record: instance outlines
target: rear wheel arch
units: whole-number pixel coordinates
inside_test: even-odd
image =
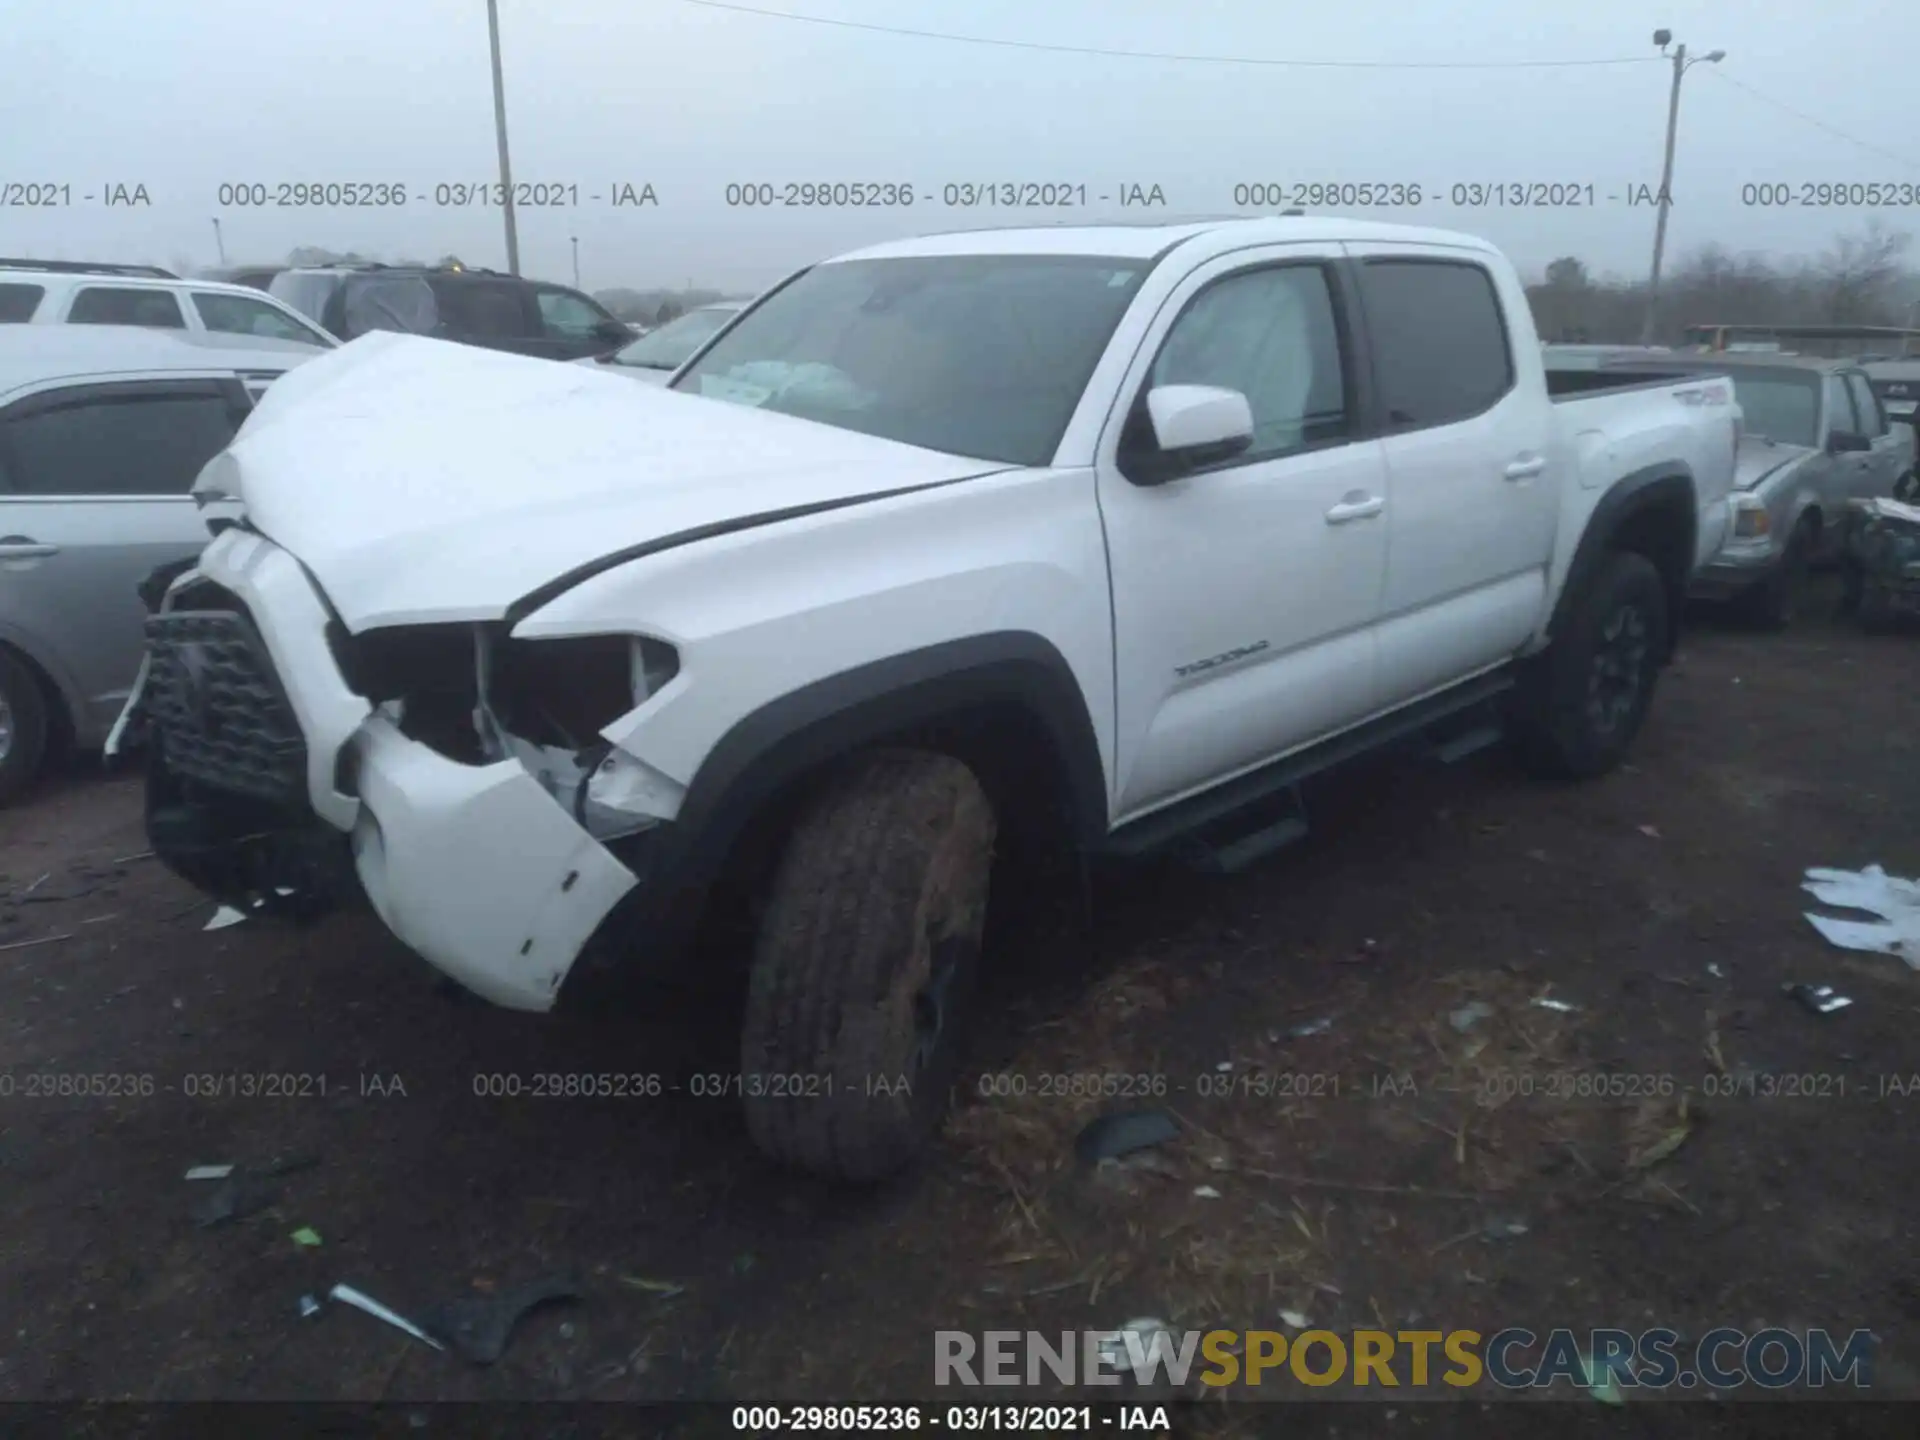
[[[1698,527],[1695,479],[1688,466],[1675,462],[1645,468],[1624,476],[1605,492],[1590,518],[1577,548],[1550,623],[1549,638],[1559,632],[1613,552],[1628,551],[1644,555],[1660,574],[1668,603],[1667,652],[1671,654],[1694,565]]]

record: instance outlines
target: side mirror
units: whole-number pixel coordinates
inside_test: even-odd
[[[1866,452],[1872,449],[1871,441],[1867,436],[1851,431],[1835,430],[1829,434],[1828,447],[1829,451],[1834,454]]]
[[[593,333],[596,338],[609,343],[622,344],[629,342],[634,338],[633,332],[625,323],[612,319],[607,319],[599,322],[595,325]]]
[[[1143,484],[1163,484],[1195,470],[1233,458],[1252,446],[1253,420],[1247,397],[1241,392],[1220,387],[1192,385],[1167,385],[1155,387],[1145,395],[1143,434],[1135,433],[1128,472]]]

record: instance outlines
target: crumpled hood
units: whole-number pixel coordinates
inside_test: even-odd
[[[1738,450],[1734,483],[1735,490],[1750,490],[1789,467],[1800,465],[1820,451],[1811,447],[1769,443],[1756,437],[1742,437]]]
[[[700,527],[810,504],[827,503],[1005,470],[1004,464],[948,455],[730,403],[673,392],[575,366],[392,332],[367,335],[289,372],[273,383],[230,447],[203,469],[195,492],[238,500],[251,525],[304,563],[350,631],[404,623],[497,619],[522,595],[613,552]]]

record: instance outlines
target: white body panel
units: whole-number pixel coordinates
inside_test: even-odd
[[[1732,410],[1685,397],[1712,381],[1552,403],[1519,277],[1490,245],[1451,233],[1317,217],[1147,229],[990,231],[897,242],[841,258],[1030,253],[1162,258],[1140,281],[1047,464],[1024,468],[950,455],[565,366],[405,336],[370,336],[281,380],[201,486],[239,499],[260,537],[229,531],[201,562],[254,613],[309,743],[311,800],[323,820],[353,835],[362,880],[392,929],[438,966],[502,1004],[546,1008],[579,947],[634,878],[514,761],[461,767],[407,738],[344,685],[326,642],[323,596],[350,632],[427,622],[493,620],[564,576],[512,629],[516,639],[629,634],[664,640],[679,653],[676,678],[600,732],[656,793],[654,816],[667,823],[717,742],[743,718],[817,681],[944,642],[1013,631],[1043,638],[1067,663],[1097,742],[1111,828],[1520,655],[1541,643],[1585,525],[1615,479],[1652,466],[1691,473],[1699,497],[1702,559],[1713,551],[1732,473]],[[1148,487],[1119,473],[1118,434],[1163,338],[1189,298],[1211,279],[1253,262],[1442,252],[1487,266],[1508,317],[1516,383],[1493,409],[1461,424],[1329,444]],[[333,790],[343,746],[363,767],[357,798]]]

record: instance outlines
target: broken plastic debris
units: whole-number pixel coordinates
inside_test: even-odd
[[[1291,1329],[1305,1331],[1309,1326],[1310,1322],[1307,1316],[1299,1310],[1280,1310],[1278,1314],[1280,1321]]]
[[[1808,868],[1802,886],[1823,905],[1864,912],[1879,917],[1876,921],[1854,920],[1805,912],[1806,918],[1830,943],[1842,949],[1898,956],[1912,968],[1920,971],[1920,883],[1888,875],[1877,863],[1856,872],[1824,868]]]
[[[1104,1365],[1112,1369],[1129,1371],[1140,1383],[1150,1381],[1156,1368],[1156,1359],[1163,1354],[1171,1357],[1174,1352],[1174,1336],[1166,1322],[1156,1318],[1136,1318],[1127,1322],[1118,1330],[1104,1335],[1098,1343],[1098,1353]],[[1130,1336],[1140,1337],[1132,1344],[1128,1343]]]
[[[1116,1159],[1136,1151],[1165,1143],[1179,1137],[1179,1127],[1170,1115],[1162,1110],[1135,1110],[1099,1116],[1084,1127],[1075,1141],[1076,1154],[1083,1163],[1094,1164],[1106,1159]]]
[[[1483,1020],[1491,1017],[1496,1013],[1493,1007],[1481,1001],[1474,1001],[1450,1013],[1449,1022],[1452,1028],[1458,1032],[1465,1033]]]
[[[1613,1405],[1624,1405],[1625,1399],[1610,1371],[1601,1375],[1591,1359],[1584,1354],[1579,1357],[1582,1382],[1593,1397],[1602,1403]]]
[[[1317,1019],[1292,1026],[1286,1033],[1293,1038],[1304,1038],[1329,1032],[1333,1027],[1333,1020],[1330,1016]]]
[[[1724,968],[1717,963],[1709,963],[1706,967],[1707,972],[1712,978],[1721,979],[1726,978]]]
[[[244,1176],[237,1175],[224,1178],[204,1192],[193,1211],[194,1218],[201,1228],[212,1228],[231,1220],[243,1219],[268,1208],[277,1197],[272,1187]]]
[[[654,1279],[647,1277],[628,1274],[623,1274],[618,1277],[621,1283],[631,1288],[671,1299],[685,1292],[685,1286],[672,1282]]]
[[[312,1227],[302,1227],[291,1233],[290,1237],[296,1245],[306,1248],[313,1248],[321,1246],[323,1242],[321,1237]]]
[[[183,1178],[187,1181],[224,1180],[233,1173],[234,1166],[229,1164],[195,1166],[189,1169]]]
[[[1495,1219],[1488,1222],[1483,1231],[1485,1238],[1492,1240],[1514,1238],[1528,1233],[1529,1229],[1528,1223],[1520,1219]]]
[[[1644,824],[1637,827],[1639,833],[1649,838],[1657,839],[1661,838],[1661,833],[1656,826],[1649,824]]]
[[[1797,1000],[1807,1009],[1817,1014],[1826,1015],[1848,1007],[1853,1003],[1850,998],[1839,993],[1829,986],[1815,986],[1804,984],[1794,984],[1784,987],[1785,993]]]
[[[365,1294],[343,1284],[336,1284],[329,1293],[330,1298],[358,1309],[440,1350],[448,1348],[441,1341]]]
[[[298,1305],[299,1313],[302,1318],[313,1318],[321,1312],[322,1306],[315,1296],[308,1293],[299,1297]]]
[[[1215,1069],[1217,1073],[1225,1073],[1230,1072],[1233,1068],[1233,1062],[1229,1061],[1223,1061],[1216,1064]]]
[[[1215,1199],[1221,1198],[1221,1192],[1212,1186],[1204,1185],[1196,1188],[1192,1193],[1196,1198]]]
[[[1530,1002],[1533,1007],[1557,1013],[1571,1013],[1577,1010],[1577,1006],[1568,1002],[1548,997],[1536,997]]]
[[[245,921],[249,917],[243,912],[223,904],[217,908],[214,914],[203,927],[206,932],[227,928]]]
[[[553,1301],[578,1300],[583,1290],[576,1276],[561,1272],[485,1298],[464,1297],[441,1304],[422,1318],[431,1330],[443,1337],[461,1357],[476,1365],[491,1365],[503,1357],[513,1328],[523,1315],[539,1306]]]

